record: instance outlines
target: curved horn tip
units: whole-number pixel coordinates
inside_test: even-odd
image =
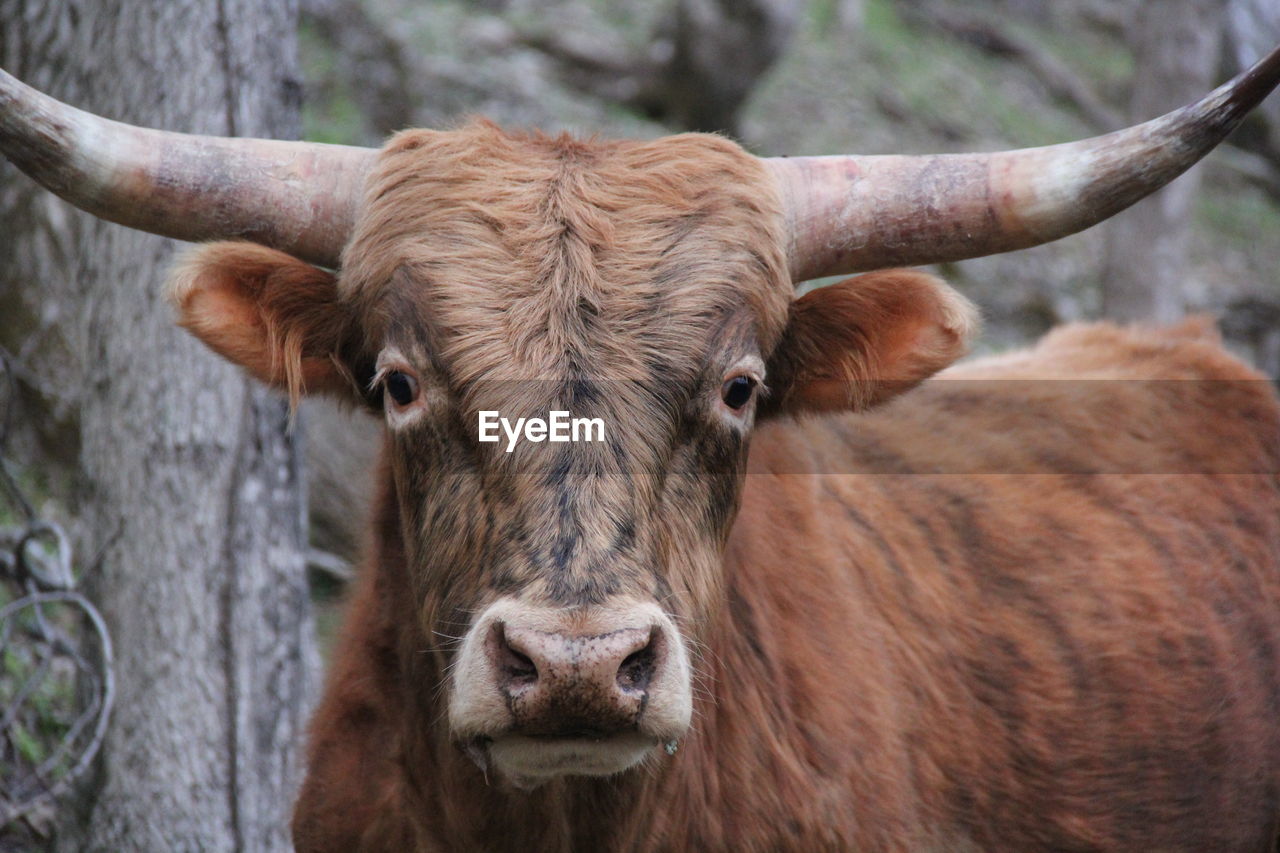
[[[1031,247],[1067,236],[1106,219],[1168,183],[1210,151],[1280,83],[1280,50],[1279,46],[1245,72],[1198,101],[1146,123],[1092,139],[1040,148],[991,153],[926,156],[854,156],[769,158],[767,162],[778,183],[790,232],[790,265],[795,282],[828,275],[861,272],[884,267],[954,261]]]

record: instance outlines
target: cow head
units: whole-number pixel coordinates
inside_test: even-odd
[[[290,252],[244,243],[215,243],[196,250],[176,274],[174,292],[184,324],[217,351],[282,389],[344,394],[385,418],[407,579],[420,669],[443,692],[446,735],[526,788],[554,776],[616,774],[683,735],[690,723],[698,643],[721,601],[721,550],[734,519],[754,423],[786,412],[856,408],[877,402],[948,364],[962,349],[973,315],[962,299],[928,276],[902,271],[866,275],[791,300],[792,283],[816,276],[1005,251],[1053,239],[1103,219],[1172,178],[1209,149],[1280,79],[1280,52],[1194,106],[1122,133],[1051,148],[983,155],[758,159],[717,136],[685,136],[645,143],[600,143],[507,134],[481,123],[453,132],[410,131],[379,152],[275,142],[180,137],[108,123],[47,99],[0,72],[0,145],[19,165],[66,198],[118,222],[190,239],[241,235]],[[479,442],[477,421],[482,410],[515,419],[562,411],[604,423],[602,441],[576,444]]]
[[[523,786],[562,774],[615,774],[683,736],[689,724],[700,630],[713,621],[721,593],[721,552],[735,513],[756,418],[799,409],[856,408],[916,382],[958,356],[973,321],[963,298],[926,275],[899,271],[855,279],[792,301],[782,204],[762,162],[720,137],[692,135],[643,143],[603,143],[510,134],[478,122],[455,132],[407,131],[388,143],[369,179],[367,198],[337,276],[249,242],[213,244],[193,251],[175,279],[182,323],[225,356],[282,388],[335,390],[377,410],[384,419],[421,646],[437,658],[451,738]],[[591,442],[480,443],[477,428],[483,410],[514,420],[560,411],[601,421],[603,433]]]

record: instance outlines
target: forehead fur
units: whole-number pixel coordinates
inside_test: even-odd
[[[578,374],[633,380],[660,370],[694,370],[720,327],[739,316],[767,353],[780,336],[792,292],[785,264],[783,222],[777,190],[760,161],[726,139],[694,133],[646,142],[609,142],[506,132],[484,121],[451,131],[411,130],[391,138],[370,181],[362,217],[344,258],[342,297],[364,310],[369,333],[376,339],[403,322],[430,331],[432,354],[459,381],[506,378],[556,378]]]

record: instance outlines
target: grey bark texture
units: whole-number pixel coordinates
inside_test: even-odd
[[[300,771],[298,748],[319,671],[304,566],[304,502],[298,449],[283,399],[256,386],[177,328],[163,292],[164,277],[181,244],[100,222],[69,208],[0,161],[0,339],[21,353],[29,395],[63,427],[45,441],[71,443],[76,476],[79,554],[106,547],[100,572],[85,581],[113,631],[117,660],[117,707],[95,772],[59,821],[60,850],[289,850],[288,817]],[[74,105],[135,124],[209,134],[291,137],[300,129],[293,0],[0,0],[0,63],[18,77]]]
[[[1120,214],[1109,223],[1102,273],[1104,316],[1114,320],[1172,322],[1183,316],[1188,264],[1187,243],[1201,168],[1196,167],[1161,191]],[[1129,119],[1134,122],[1146,120],[1194,100],[1214,86],[1221,54],[1225,0],[1163,0],[1139,5],[1129,31],[1135,51],[1135,74],[1129,105]]]

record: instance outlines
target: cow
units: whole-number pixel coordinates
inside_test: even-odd
[[[189,137],[118,125],[58,103],[0,73],[0,148],[25,171],[78,206],[130,226],[199,242],[172,274],[178,321],[215,351],[288,394],[334,394],[383,418],[385,433],[368,549],[311,733],[306,774],[292,826],[299,851],[659,851],[1272,850],[1280,836],[1280,407],[1266,379],[1227,354],[1204,319],[1165,329],[1080,324],[1055,331],[1032,350],[954,366],[977,327],[974,308],[940,280],[904,266],[1005,251],[1054,239],[1107,217],[1171,179],[1214,146],[1280,79],[1280,49],[1245,74],[1185,110],[1109,136],[1039,150],[930,157],[757,158],[723,137],[693,134],[635,143],[509,132],[479,120],[450,131],[405,130],[378,151],[287,142]],[[603,422],[603,441],[482,443],[480,413],[527,418],[560,410]],[[819,276],[863,273],[795,298],[794,285]]]

